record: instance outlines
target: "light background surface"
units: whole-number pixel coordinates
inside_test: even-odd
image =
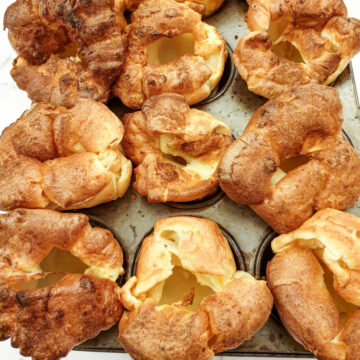
[[[17,119],[24,111],[30,107],[31,102],[27,97],[26,93],[18,89],[10,76],[11,63],[16,54],[11,47],[7,39],[7,33],[1,29],[0,38],[0,111],[2,115],[0,115],[0,132],[8,125]],[[130,360],[131,358],[126,354],[96,352],[98,353],[73,351],[65,358],[68,360]],[[10,345],[10,341],[0,342],[0,360],[26,360],[30,358],[25,358],[19,355],[18,349],[13,349]],[[360,5],[359,0],[344,0],[348,8],[349,16],[360,18]],[[360,53],[352,61],[357,88],[360,93]],[[0,4],[1,24],[6,7],[14,0],[0,0]],[[228,357],[223,356],[214,358],[217,360],[227,360],[236,359],[233,357]],[[251,358],[260,360],[266,358]],[[240,357],[245,360],[250,358]]]

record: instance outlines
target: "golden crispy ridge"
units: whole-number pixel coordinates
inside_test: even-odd
[[[129,185],[132,171],[131,162],[124,157],[118,148],[123,136],[123,126],[117,117],[103,105],[89,99],[80,99],[75,106],[68,110],[60,106],[50,103],[41,103],[36,105],[30,110],[26,112],[14,123],[5,129],[0,139],[1,156],[0,161],[0,182],[2,190],[0,197],[0,208],[9,210],[20,207],[32,208],[73,209],[93,206],[122,197]]]
[[[136,179],[134,185],[135,190],[152,202],[177,201],[182,202],[200,199],[212,193],[218,185],[217,166],[227,146],[232,142],[231,131],[223,122],[211,115],[195,109],[190,109],[182,95],[168,93],[152,97],[145,102],[141,111],[125,115],[124,120],[125,132],[123,146],[125,153],[137,166],[135,170]]]
[[[267,98],[273,98],[295,86],[313,83],[328,85],[337,78],[360,49],[360,20],[346,17],[346,8],[342,0],[286,1],[250,0],[249,5],[249,10],[246,17],[249,29],[253,32],[244,36],[239,42],[233,54],[233,60],[240,74],[247,83],[250,90]],[[294,52],[298,52],[298,56],[294,57]]]
[[[166,359],[170,358],[183,359],[210,359],[217,352],[236,347],[246,340],[251,338],[255,332],[261,328],[269,316],[272,306],[272,298],[265,282],[256,280],[244,271],[236,271],[235,262],[229,244],[217,225],[213,221],[192,217],[173,217],[159,220],[155,225],[154,233],[144,240],[139,256],[136,276],[129,279],[122,289],[121,296],[122,302],[130,312],[124,314],[119,325],[119,340],[134,359]],[[165,281],[171,277],[175,266],[180,266],[194,275],[199,283],[212,289],[213,293],[202,298],[198,310],[190,310],[187,306],[192,304],[198,290],[193,289],[180,302],[158,305],[164,290]]]
[[[53,360],[65,356],[76,345],[95,336],[101,331],[109,328],[119,320],[122,312],[122,307],[118,297],[118,289],[115,281],[122,272],[123,257],[120,246],[109,231],[101,228],[92,228],[87,217],[81,214],[64,214],[51,210],[33,210],[20,209],[0,215],[0,340],[11,338],[13,347],[19,347],[22,355],[44,360]],[[88,266],[84,274],[67,274],[55,284],[39,288],[30,286],[19,289],[16,284],[43,279],[47,276],[60,273],[43,272],[40,267],[40,263],[54,247],[70,252]]]
[[[110,97],[111,86],[120,73],[124,58],[124,48],[122,32],[126,25],[122,8],[112,0],[75,1],[35,0],[16,0],[6,11],[4,18],[4,27],[9,29],[9,40],[19,56],[14,63],[14,67],[11,73],[18,86],[22,89],[27,91],[30,98],[35,101],[56,101],[57,104],[69,107],[73,106],[78,97],[90,97],[96,100],[106,102]]]
[[[213,13],[220,8],[224,0],[196,0],[192,1],[184,0],[176,0],[177,2],[186,4],[189,7],[193,10],[204,16],[207,16]],[[135,11],[143,0],[124,0],[124,8],[125,8],[129,11]]]
[[[353,360],[359,359],[359,348],[358,325],[360,320],[359,301],[359,245],[360,220],[353,215],[332,209],[326,209],[320,211],[296,230],[288,234],[275,238],[272,243],[272,248],[276,255],[267,267],[267,277],[271,291],[274,296],[275,304],[282,321],[292,336],[320,359]],[[328,281],[327,271],[332,275]]]
[[[293,89],[266,103],[255,112],[241,137],[227,148],[219,166],[220,187],[235,201],[250,205],[256,213],[264,219],[277,233],[285,233],[297,228],[316,211],[328,207],[343,209],[353,206],[359,197],[360,189],[358,178],[360,174],[360,160],[354,149],[341,137],[342,113],[342,106],[337,90],[319,85],[307,85]],[[294,164],[293,168],[286,169],[284,161],[301,156],[306,159],[305,163]]]
[[[123,70],[113,89],[114,94],[119,97],[126,106],[135,109],[140,109],[146,99],[152,96],[167,92],[172,92],[184,95],[189,104],[193,104],[206,98],[218,83],[223,73],[227,52],[225,42],[219,33],[211,26],[201,22],[201,16],[184,4],[168,0],[148,0],[141,3],[139,7],[132,15],[132,23],[126,28],[127,38],[127,45],[126,56]],[[154,49],[150,50],[149,46],[157,40],[162,39],[171,39],[184,34],[192,34],[194,41],[194,54],[187,53],[163,64],[157,60],[153,63],[148,63],[148,54],[158,51]]]

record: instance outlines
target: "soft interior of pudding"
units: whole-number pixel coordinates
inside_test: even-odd
[[[358,307],[354,305],[347,302],[338,294],[334,288],[333,283],[333,275],[326,265],[322,262],[319,260],[322,267],[323,267],[324,273],[324,280],[328,290],[335,303],[336,306],[340,314],[340,318],[341,326],[344,324],[349,315],[353,313],[357,308]]]
[[[149,64],[160,65],[169,63],[177,58],[187,54],[194,54],[194,48],[195,42],[193,34],[189,33],[184,33],[186,34],[181,34],[172,38],[161,38],[152,43],[148,45],[147,50],[148,50],[147,63]]]
[[[197,311],[199,308],[200,303],[203,298],[215,292],[210,287],[202,285],[198,283],[195,276],[191,273],[176,265],[173,269],[173,274],[161,284],[157,285],[162,288],[161,299],[156,299],[156,292],[160,289],[154,289],[154,291],[149,294],[157,300],[157,305],[173,304],[178,303],[182,303],[188,310]]]
[[[300,63],[304,63],[304,61],[298,49],[291,43],[287,41],[282,41],[272,46],[272,52],[276,55],[281,58],[285,58],[294,62]]]
[[[270,186],[275,186],[281,179],[287,175],[287,173],[296,168],[307,163],[310,159],[305,155],[299,155],[294,157],[283,159],[282,158],[280,165],[277,170],[272,177],[270,182]]]
[[[269,27],[267,31],[273,43],[274,42],[282,35],[282,34],[289,24],[289,20],[287,18],[281,17],[275,21],[271,22]]]
[[[30,289],[41,288],[52,285],[56,283],[68,273],[79,274],[83,274],[88,267],[88,266],[79,259],[73,255],[69,251],[65,251],[54,247],[46,257],[42,261],[40,264],[40,268],[42,272],[58,273],[60,274],[50,274],[42,278],[37,280],[33,280],[21,283],[16,284],[14,288],[21,289]]]

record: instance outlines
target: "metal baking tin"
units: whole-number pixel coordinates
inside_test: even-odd
[[[83,211],[97,224],[110,229],[121,244],[124,254],[126,272],[121,281],[126,281],[134,270],[137,252],[144,237],[151,232],[156,221],[161,218],[180,215],[198,216],[210,219],[216,222],[230,241],[238,266],[254,275],[263,276],[267,261],[272,257],[270,242],[275,235],[269,226],[248,207],[233,202],[220,190],[208,199],[189,203],[149,204],[146,199],[138,195],[130,187],[125,196],[119,200]],[[226,71],[218,89],[207,99],[195,107],[210,113],[226,122],[232,130],[235,138],[239,137],[255,110],[267,100],[248,91],[246,84],[235,71],[233,64],[229,57]],[[225,355],[242,356],[262,356],[313,357],[286,332],[274,311],[265,326],[251,339],[238,348],[227,351]],[[226,40],[229,47],[234,49],[240,38],[248,32],[244,18],[248,7],[244,0],[229,0],[221,10],[212,16],[207,18],[206,22],[216,27]],[[358,110],[358,101],[350,65],[337,80],[334,86],[338,89],[343,103],[345,135],[359,153],[360,147],[360,124]],[[119,327],[115,326],[76,348],[80,350],[119,352],[124,351],[117,339]],[[114,99],[108,106],[120,117],[128,111],[119,101]],[[359,202],[350,212],[360,216]]]

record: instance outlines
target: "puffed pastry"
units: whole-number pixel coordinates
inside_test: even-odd
[[[52,102],[67,107],[73,106],[79,97],[89,97],[100,102],[107,102],[111,95],[111,87],[120,74],[124,59],[124,50],[125,46],[122,32],[127,24],[123,14],[123,9],[118,1],[111,0],[71,1],[41,0],[17,0],[5,11],[4,22],[4,27],[9,30],[9,41],[19,56],[14,61],[11,74],[20,89],[25,90],[34,102]]]
[[[293,87],[310,83],[327,85],[332,83],[343,71],[351,60],[360,50],[360,20],[347,17],[347,10],[342,0],[248,0],[249,8],[246,18],[250,33],[241,38],[233,54],[234,63],[243,79],[247,82],[249,90],[267,98],[273,98]]]
[[[231,248],[216,223],[207,219],[192,217],[173,217],[158,220],[155,225],[154,232],[143,241],[138,259],[136,275],[128,280],[121,290],[121,300],[128,311],[123,314],[119,326],[119,339],[127,352],[135,359],[161,360],[170,359],[184,360],[197,359],[210,359],[217,353],[236,347],[253,336],[266,322],[272,309],[273,299],[264,281],[259,281],[244,271],[237,271]]]
[[[168,92],[182,94],[190,105],[199,102],[209,96],[220,80],[223,73],[226,59],[228,54],[225,41],[215,28],[201,21],[201,15],[194,11],[184,4],[171,0],[144,0],[131,17],[131,22],[126,29],[126,34],[127,45],[124,66],[120,76],[114,85],[113,92],[127,106],[133,109],[140,109],[148,97]]]
[[[190,109],[184,97],[178,94],[169,93],[152,97],[145,102],[141,111],[125,115],[123,120],[125,131],[123,146],[125,153],[137,166],[134,171],[135,175],[134,189],[142,195],[147,197],[149,202],[164,202],[168,201],[185,202],[201,199],[213,193],[218,187],[219,181],[217,170],[219,162],[226,148],[232,141],[231,131],[224,122],[209,114],[196,109]]]
[[[19,209],[0,215],[0,340],[11,338],[11,345],[18,348],[23,356],[30,356],[35,360],[56,360],[65,356],[76,345],[96,336],[100,331],[108,329],[118,321],[123,311],[119,296],[119,288],[115,281],[123,272],[123,256],[120,246],[109,231],[98,227],[92,228],[86,215],[73,213],[65,214],[50,210],[38,210]]]
[[[47,208],[63,210],[90,207],[119,198],[124,195],[130,183],[132,168],[131,162],[121,153],[120,145],[123,135],[123,126],[120,120],[104,105],[93,100],[84,98],[78,100],[75,106],[69,109],[50,103],[40,103],[35,105],[21,116],[17,121],[5,129],[0,138],[0,209],[7,210],[21,207],[26,208]]]
[[[360,219],[353,215],[333,209],[324,209],[317,213],[299,228],[291,233],[279,236],[273,240],[272,245],[275,256],[267,266],[267,279],[274,298],[277,311],[284,325],[292,336],[307,349],[313,352],[316,358],[320,360],[360,360],[360,354]]]
[[[360,195],[360,158],[350,143],[343,139],[341,130],[343,121],[342,104],[337,90],[327,86],[313,84],[297,87],[267,102],[254,113],[243,133],[234,143],[227,148],[219,166],[220,185],[227,195],[238,203],[247,204],[278,233],[286,233],[297,228],[316,211],[329,207],[342,210],[354,206]]]

